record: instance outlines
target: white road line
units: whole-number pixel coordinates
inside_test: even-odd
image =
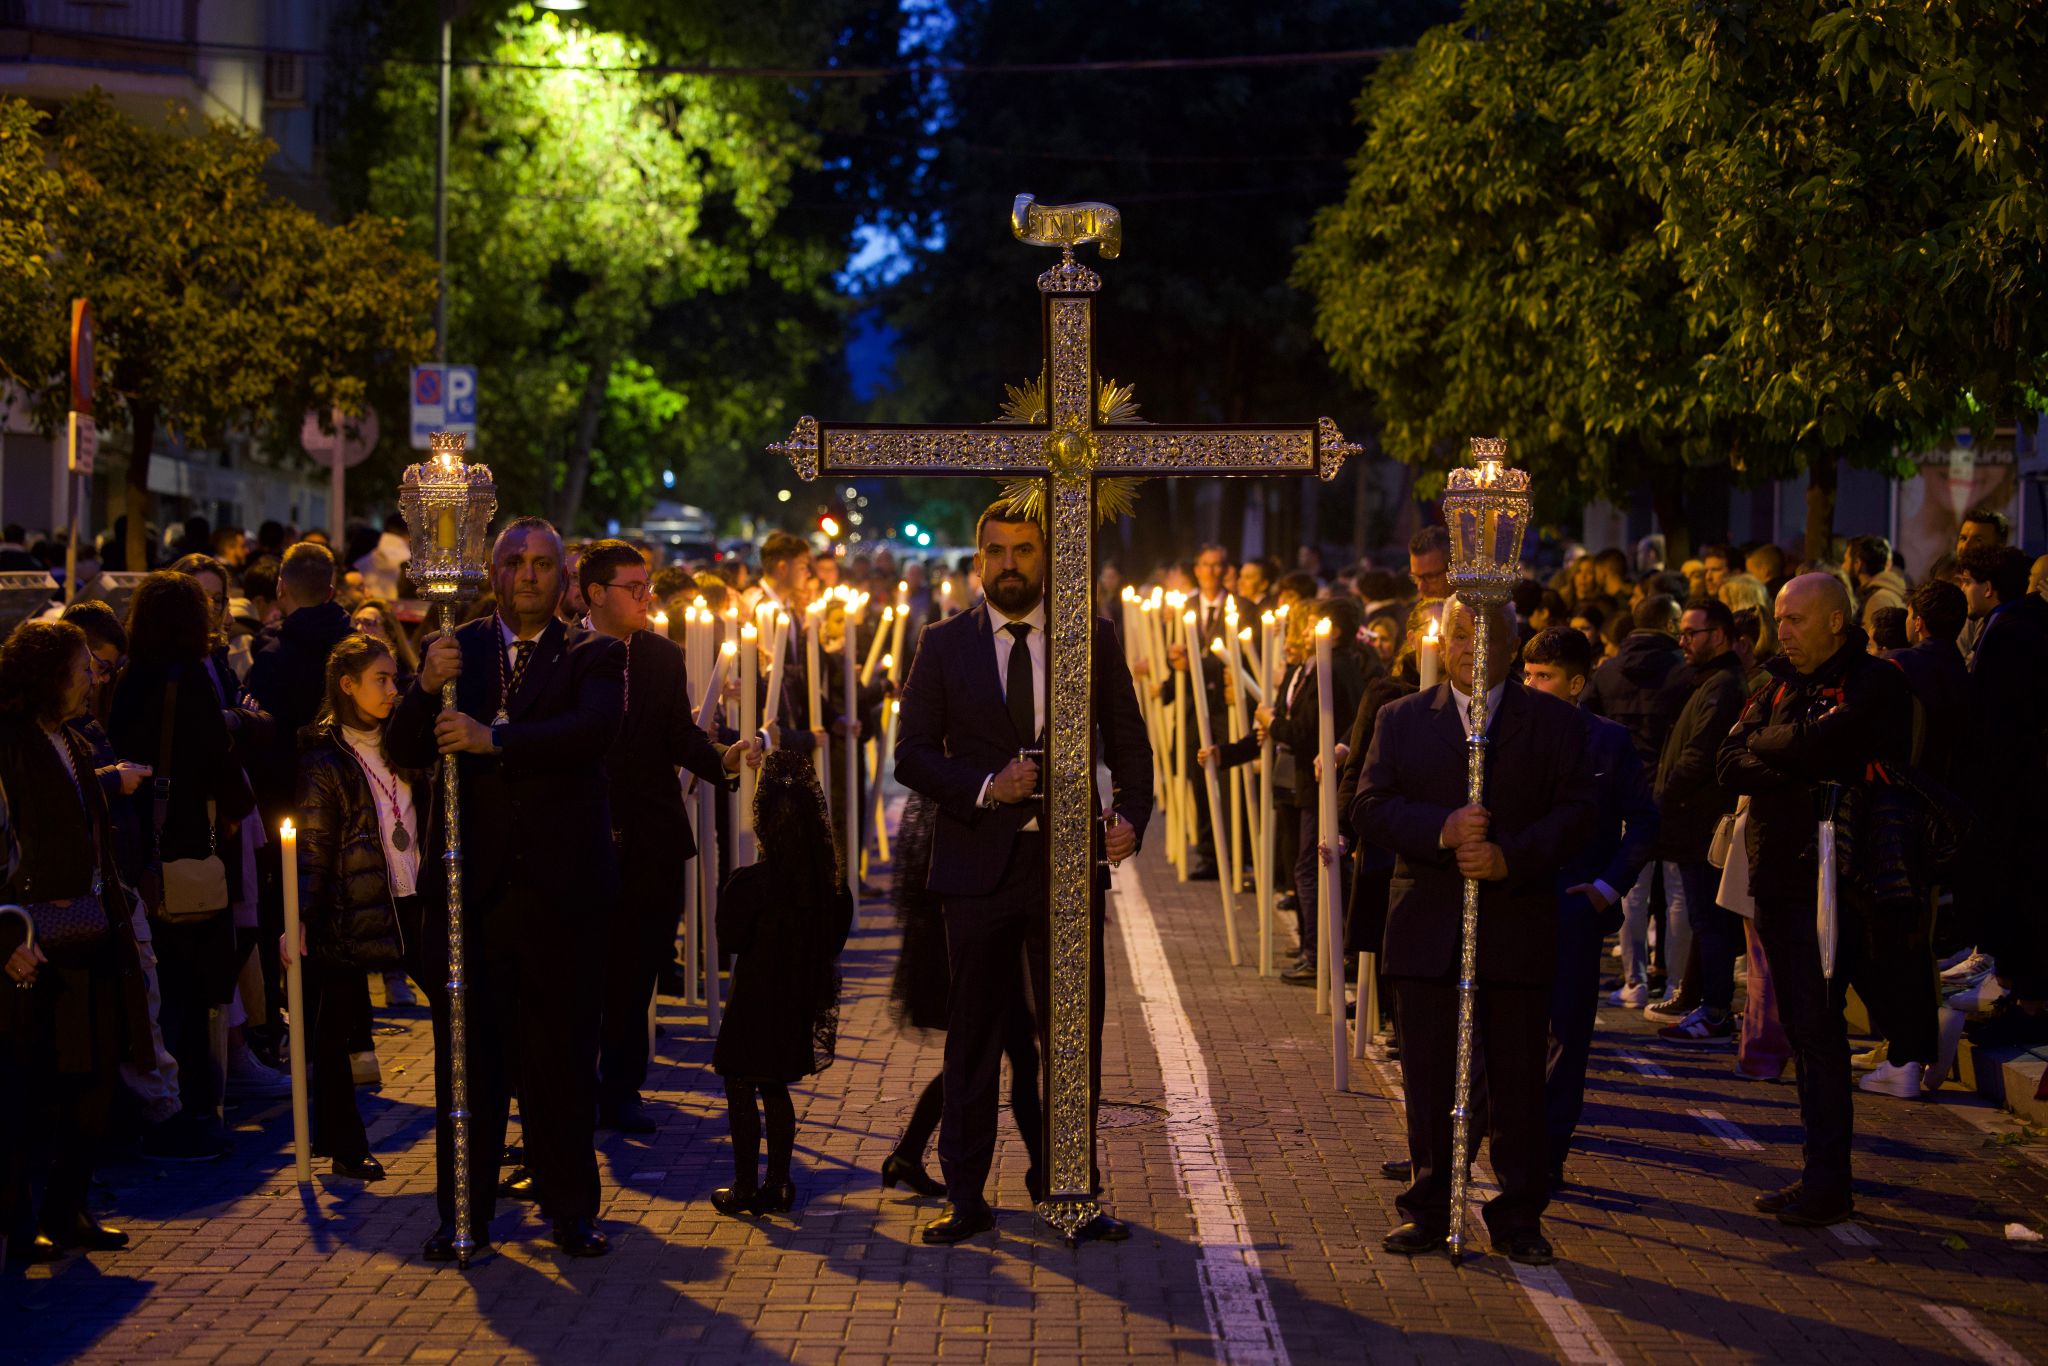
[[[1670,1078],[1672,1074],[1658,1063],[1639,1055],[1625,1052],[1617,1052],[1614,1056],[1641,1075],[1652,1078]]]
[[[1742,1151],[1762,1151],[1762,1144],[1748,1135],[1740,1126],[1729,1120],[1717,1110],[1689,1108],[1687,1113],[1730,1148]]]
[[[1208,1071],[1193,1024],[1183,1006],[1156,923],[1135,866],[1117,875],[1115,886],[1120,931],[1163,1080],[1167,1132],[1177,1183],[1193,1210],[1194,1240],[1200,1251],[1197,1273],[1218,1361],[1240,1366],[1289,1366],[1289,1357],[1237,1189],[1228,1169],[1219,1121],[1212,1103]]]
[[[1991,1366],[2028,1366],[2026,1357],[1986,1328],[1968,1311],[1959,1307],[1922,1303],[1921,1309],[1945,1328],[1978,1358]]]
[[[1507,1263],[1534,1309],[1558,1345],[1560,1359],[1578,1366],[1620,1366],[1620,1358],[1601,1333],[1588,1310],[1578,1301],[1556,1266],[1539,1268]],[[1473,1160],[1474,1181],[1467,1187],[1471,1205],[1467,1220],[1468,1230],[1484,1230],[1478,1195],[1482,1189],[1498,1190],[1497,1183],[1484,1161]],[[1387,1094],[1405,1111],[1405,1092],[1398,1074],[1378,1058],[1370,1056],[1367,1060]]]

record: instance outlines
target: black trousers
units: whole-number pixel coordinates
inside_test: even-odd
[[[1895,1064],[1918,1062],[1931,1067],[1939,1053],[1939,995],[1931,942],[1933,904],[1923,907],[1888,907],[1872,909],[1859,917],[1863,927],[1863,950],[1852,981],[1868,1008],[1874,1028],[1887,1040],[1887,1060]]]
[[[240,962],[232,913],[225,911],[201,923],[171,924],[155,919],[151,925],[153,949],[157,957],[160,1001],[158,1021],[165,1048],[178,1062],[178,1090],[182,1110],[218,1130],[223,1099],[222,1075],[213,1056],[211,1014],[230,1003]]]
[[[949,1198],[957,1211],[972,1212],[986,1208],[984,1190],[996,1142],[1001,1059],[1013,1016],[1022,998],[1041,1048],[1046,1048],[1050,1019],[1049,906],[1044,838],[1042,832],[1023,832],[1014,841],[1010,861],[993,893],[980,897],[947,897],[944,903],[951,980],[943,1075],[944,1100],[938,1150]],[[1101,1037],[1104,999],[1103,914],[1098,891],[1091,920],[1091,1088],[1090,1142],[1092,1186],[1100,1191],[1099,1167],[1095,1161],[1094,1113],[1100,1102]]]
[[[1004,1034],[1003,1051],[1011,1066],[1011,1114],[1028,1151],[1032,1172],[1044,1172],[1046,1134],[1037,1043],[1030,1012],[1020,996]],[[943,1070],[932,1078],[920,1095],[896,1149],[897,1156],[919,1163],[942,1118],[945,1093]]]
[[[1855,974],[1859,926],[1846,916],[1839,930],[1836,973],[1831,981],[1822,975],[1813,898],[1810,892],[1803,896],[1758,896],[1754,925],[1769,965],[1779,1013],[1792,1047],[1804,1139],[1802,1183],[1808,1194],[1824,1198],[1845,1196],[1850,1192],[1853,1125],[1852,1088],[1844,1007],[1848,980]]]
[[[1475,1002],[1475,1071],[1483,1058],[1487,1091],[1485,1126],[1491,1160],[1502,1191],[1485,1206],[1485,1220],[1493,1239],[1538,1229],[1549,1196],[1542,1163],[1549,989],[1536,986],[1482,986]],[[1449,1223],[1458,992],[1451,982],[1401,978],[1394,983],[1407,1103],[1406,1124],[1414,1181],[1395,1201],[1404,1217],[1426,1228],[1440,1230]],[[1473,1152],[1477,1152],[1482,1120],[1476,1113],[1471,1130]]]
[[[511,1101],[516,1087],[520,1108],[524,1162],[534,1178],[543,1215],[554,1221],[596,1218],[601,1199],[594,1145],[596,1082],[592,1059],[597,1055],[603,962],[602,937],[559,922],[559,909],[522,890],[508,888],[466,906],[467,1040],[472,1232],[484,1234],[492,1214]],[[454,1223],[454,1143],[445,912],[422,899],[410,913],[400,906],[408,956],[407,971],[429,995],[436,1059],[437,1204],[443,1222]]]
[[[1545,1167],[1562,1168],[1583,1110],[1585,1083],[1598,1009],[1602,959],[1606,927],[1583,893],[1560,896],[1558,967],[1550,995],[1549,1037],[1545,1085]]]
[[[369,1027],[365,970],[315,955],[302,960],[312,1147],[316,1155],[353,1163],[368,1157],[370,1150],[357,1103],[350,1057],[359,1035]]]
[[[597,1093],[600,1105],[611,1110],[638,1100],[650,1066],[647,1015],[662,967],[675,961],[677,929],[682,912],[684,880],[698,872],[691,863],[663,859],[661,850],[644,838],[627,837],[620,844],[621,894],[603,930],[605,942]]]

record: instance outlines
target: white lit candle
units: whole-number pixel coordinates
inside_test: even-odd
[[[288,817],[280,826],[285,941],[291,952],[286,971],[286,987],[294,1152],[297,1180],[303,1185],[311,1185],[312,1176],[302,956],[304,944],[298,886],[297,855],[297,829]]]

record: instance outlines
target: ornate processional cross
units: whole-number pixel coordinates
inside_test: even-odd
[[[1074,246],[1094,241],[1105,260],[1119,255],[1121,215],[1106,203],[1041,206],[1024,194],[1012,205],[1012,231],[1027,244],[1060,247],[1061,261],[1038,277],[1043,319],[1044,422],[958,426],[830,423],[803,416],[787,440],[768,447],[788,456],[799,476],[950,475],[1040,479],[1048,531],[1047,615],[1049,648],[1047,774],[1050,911],[1050,1055],[1047,1060],[1050,1172],[1039,1216],[1069,1239],[1098,1212],[1092,1192],[1093,1114],[1090,1056],[1090,923],[1095,819],[1092,630],[1097,481],[1105,477],[1168,475],[1257,476],[1310,473],[1330,481],[1357,445],[1346,442],[1334,423],[1170,426],[1100,420],[1096,400],[1094,309],[1101,278],[1074,258]]]

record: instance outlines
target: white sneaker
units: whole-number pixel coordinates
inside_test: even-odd
[[[1880,1065],[1859,1081],[1859,1089],[1871,1093],[1885,1094],[1907,1099],[1920,1099],[1924,1094],[1922,1082],[1923,1066],[1916,1062],[1894,1065],[1887,1062]]]
[[[1888,1056],[1888,1041],[1880,1040],[1869,1050],[1853,1054],[1850,1060],[1853,1070],[1867,1070],[1879,1067],[1886,1063]]]
[[[256,1057],[244,1038],[230,1048],[227,1072],[227,1090],[238,1097],[272,1097],[290,1095],[291,1081],[289,1075],[269,1067]]]
[[[1942,1003],[1945,1007],[1968,1014],[1987,1012],[1995,1002],[2007,994],[2007,989],[1992,975],[1987,973],[1983,977],[1948,994]]]
[[[1641,1008],[1645,1006],[1650,995],[1647,982],[1626,983],[1608,996],[1609,1004],[1625,1008]]]
[[[393,1007],[413,1007],[418,1005],[419,1001],[404,972],[394,971],[384,974],[386,1005]]]
[[[381,1069],[376,1053],[372,1050],[363,1052],[350,1054],[350,1060],[353,1084],[357,1086],[368,1086],[375,1087],[381,1085]]]
[[[1991,972],[1995,965],[1994,958],[1980,951],[1973,950],[1966,956],[1941,968],[1940,976],[1945,983],[1951,984],[1973,980]]]

